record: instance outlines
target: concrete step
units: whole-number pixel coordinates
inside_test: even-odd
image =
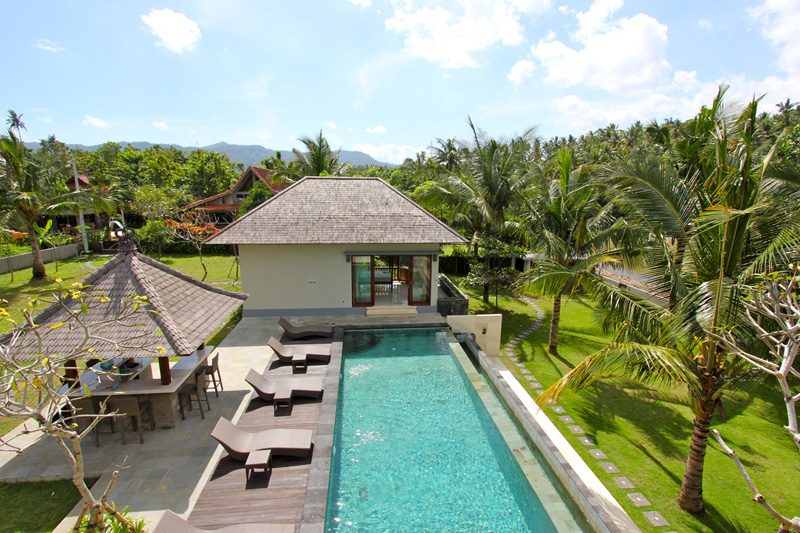
[[[400,305],[395,306],[376,306],[367,308],[367,316],[385,316],[392,315],[396,316],[398,315],[403,316],[418,315],[416,306]]]

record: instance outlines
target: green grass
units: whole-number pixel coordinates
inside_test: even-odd
[[[13,484],[0,483],[0,499],[3,510],[0,520],[0,533],[29,533],[50,532],[79,501],[80,496],[71,481],[53,481]]]
[[[633,483],[670,523],[669,530],[690,531],[766,531],[775,529],[775,524],[759,506],[751,502],[751,497],[733,462],[722,453],[716,442],[711,442],[707,453],[704,480],[707,512],[698,517],[682,512],[676,503],[689,446],[692,418],[685,390],[680,387],[642,386],[627,380],[602,380],[582,392],[566,392],[559,402],[576,421]],[[725,395],[726,423],[715,417],[713,425],[739,454],[760,489],[776,507],[791,515],[798,513],[800,464],[796,448],[781,428],[786,413],[777,389],[768,382],[754,390]],[[544,325],[518,346],[517,355],[544,386],[550,385],[585,357],[610,341],[596,321],[593,306],[574,298],[565,302],[562,308],[558,357],[547,354],[547,345],[552,302],[541,299],[540,304],[546,315]],[[645,531],[660,531],[645,520],[642,513],[652,508],[636,508],[625,495],[615,484],[612,476],[599,468],[599,464],[566,428],[550,410],[546,410],[555,424],[641,528]],[[526,329],[536,315],[530,307],[506,297],[500,297],[500,311],[471,297],[470,312],[502,312],[504,316],[502,343]],[[514,372],[518,372],[514,365],[508,365]]]

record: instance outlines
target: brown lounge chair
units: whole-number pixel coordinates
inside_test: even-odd
[[[269,429],[256,432],[250,432],[239,428],[221,416],[210,436],[221,444],[232,458],[240,462],[245,462],[249,453],[258,450],[271,450],[274,455],[285,455],[301,457],[309,457],[313,448],[312,437],[312,431],[303,429]]]
[[[284,523],[238,524],[212,530],[201,529],[193,526],[171,511],[167,510],[150,531],[152,533],[206,533],[212,531],[218,533],[294,533],[295,529],[295,524]]]
[[[317,324],[302,326],[297,326],[293,325],[284,318],[282,316],[279,320],[279,324],[284,330],[287,336],[292,339],[302,339],[316,337],[327,338],[331,338],[333,334],[333,328],[330,326],[326,326]]]
[[[294,369],[302,368],[306,368],[308,361],[317,361],[327,363],[330,361],[331,353],[331,348],[330,344],[306,344],[284,345],[274,337],[269,337],[268,346],[274,350],[276,356],[282,363],[291,364]]]
[[[296,396],[315,398],[321,398],[323,393],[323,378],[319,376],[297,377],[271,378],[266,377],[260,374],[255,370],[251,368],[244,380],[251,385],[259,397],[267,401],[273,401],[274,398],[292,398]]]

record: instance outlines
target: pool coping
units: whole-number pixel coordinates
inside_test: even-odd
[[[597,531],[613,533],[620,532],[636,532],[640,530],[627,513],[559,431],[524,388],[499,359],[490,358],[475,342],[474,335],[468,334],[458,334],[457,338],[464,343],[473,354],[487,377],[495,387],[513,415],[521,425],[545,460],[591,525]]]

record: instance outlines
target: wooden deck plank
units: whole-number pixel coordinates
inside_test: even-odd
[[[247,523],[292,523],[298,526],[302,518],[311,460],[273,457],[273,469],[268,479],[261,471],[246,480],[244,464],[234,461],[224,453],[211,478],[201,493],[188,521],[196,527],[214,529],[226,526]],[[284,410],[274,414],[273,405],[256,397],[252,400],[236,425],[240,428],[253,431],[275,428],[291,428],[316,430],[322,405],[319,400],[296,399],[289,415]],[[287,376],[291,374],[291,367],[276,365],[272,363],[268,375]],[[309,365],[307,374],[325,376],[327,365]]]

